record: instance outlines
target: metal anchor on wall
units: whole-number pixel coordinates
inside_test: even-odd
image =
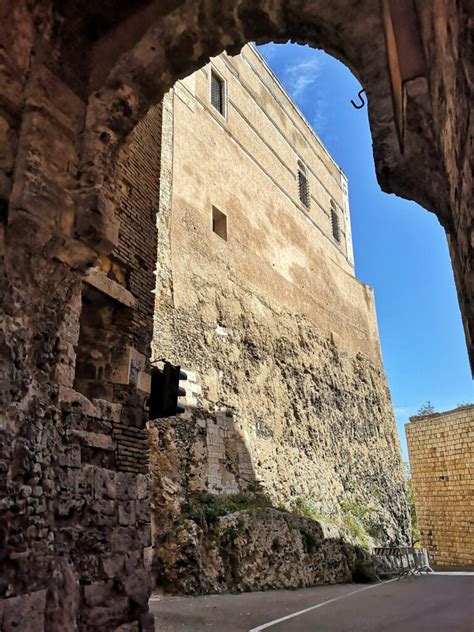
[[[365,91],[366,90],[362,89],[358,92],[358,97],[360,101],[360,104],[355,103],[351,98],[351,102],[355,109],[362,109],[364,106],[365,105],[365,101],[362,95]]]

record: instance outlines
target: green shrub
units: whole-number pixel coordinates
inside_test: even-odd
[[[262,493],[246,492],[222,496],[206,492],[193,495],[181,505],[181,509],[183,517],[190,519],[200,524],[206,523],[210,524],[217,521],[221,517],[239,511],[249,509],[260,509],[272,506],[270,499]]]
[[[383,522],[376,520],[370,519],[365,525],[366,530],[369,535],[376,540],[381,541],[384,539],[385,533],[385,528]]]
[[[312,519],[313,520],[321,523],[330,524],[337,524],[335,520],[321,513],[317,506],[311,501],[306,498],[302,497],[298,497],[294,502],[292,508],[291,513]]]
[[[317,521],[322,517],[316,506],[309,500],[303,497],[298,497],[294,502],[293,507],[294,513],[311,519]]]
[[[429,399],[426,403],[421,406],[420,407],[415,415],[414,414],[415,417],[429,415],[433,414],[435,411],[434,407]]]
[[[368,550],[370,547],[368,539],[368,535],[365,528],[363,524],[359,519],[349,513],[348,515],[346,515],[344,520],[343,527],[349,531],[357,543],[364,548]]]
[[[340,504],[341,509],[344,514],[349,514],[360,520],[368,517],[371,513],[375,511],[374,508],[358,503],[350,501],[343,500]]]
[[[234,526],[230,526],[223,532],[222,536],[222,540],[225,542],[230,542],[234,541],[236,537],[237,537],[239,532],[237,528]]]
[[[196,522],[199,524],[215,522],[218,518],[229,513],[229,512],[220,501],[219,497],[216,495],[208,493],[202,493],[189,499],[182,504],[181,509],[183,516]]]
[[[376,486],[372,488],[371,493],[371,494],[374,498],[379,499],[380,499],[387,495],[386,494],[385,490],[383,488]]]
[[[251,493],[263,495],[265,493],[263,485],[261,481],[257,479],[253,480],[251,480],[247,485],[247,489],[246,491]]]
[[[406,481],[407,491],[407,501],[408,503],[411,521],[411,545],[417,548],[419,548],[421,545],[420,541],[421,535],[417,525],[417,518],[414,495],[413,491],[412,480],[410,479]]]
[[[283,547],[282,543],[280,541],[276,536],[273,540],[271,549],[276,552],[280,551]]]

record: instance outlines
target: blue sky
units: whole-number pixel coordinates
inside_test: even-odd
[[[360,87],[358,81],[344,65],[323,52],[294,44],[268,44],[258,49],[348,178],[356,269],[357,277],[374,288],[384,364],[388,377],[400,435],[404,460],[408,459],[403,425],[429,399],[437,412],[455,407],[459,402],[474,402],[474,394],[461,319],[444,231],[435,216],[413,203],[382,192],[376,180],[367,109],[355,110],[349,100],[356,100]]]

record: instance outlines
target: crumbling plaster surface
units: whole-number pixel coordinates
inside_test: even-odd
[[[146,617],[147,584],[142,557],[135,552],[131,558],[117,550],[116,566],[101,567],[100,556],[90,555],[94,538],[103,541],[103,526],[93,528],[85,515],[81,540],[72,538],[64,548],[54,542],[61,523],[58,494],[64,467],[85,476],[92,471],[100,482],[104,468],[81,462],[66,436],[67,424],[100,426],[101,405],[91,408],[75,394],[81,414],[65,422],[69,398],[61,396],[60,385],[72,385],[79,318],[81,281],[85,268],[119,244],[118,207],[114,163],[131,130],[177,78],[185,76],[225,48],[236,53],[246,41],[285,41],[290,38],[322,47],[348,64],[359,76],[367,90],[377,172],[383,188],[418,201],[439,215],[448,232],[468,340],[472,340],[472,225],[470,176],[465,172],[471,161],[469,122],[473,65],[467,52],[470,40],[469,2],[418,2],[427,65],[432,113],[416,107],[408,125],[407,153],[401,157],[396,139],[378,2],[259,2],[255,1],[106,2],[67,2],[4,0],[1,5],[0,183],[1,323],[1,495],[2,599],[2,624],[8,630],[30,625],[33,616],[38,630],[100,629],[135,621],[135,628],[153,625]],[[129,528],[129,540],[146,549],[147,524]],[[138,424],[145,424],[141,392],[128,410]],[[91,571],[112,574],[100,591],[89,586]],[[85,507],[82,488],[73,484],[67,492],[78,506]],[[120,488],[123,473],[107,470]],[[460,125],[446,124],[454,113]],[[126,481],[139,484],[132,473]],[[113,421],[104,414],[105,428]],[[463,181],[462,192],[452,187]]]

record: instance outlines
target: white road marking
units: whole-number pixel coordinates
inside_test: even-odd
[[[450,576],[474,576],[474,571],[434,571],[433,573],[429,573],[428,575],[432,575],[437,576],[435,575]]]
[[[383,582],[367,586],[350,592],[328,600],[300,611],[291,614],[275,620],[266,623],[248,631],[250,632],[259,632],[280,623],[304,614],[350,596],[370,589],[376,588],[380,586],[398,580],[395,578]]]

